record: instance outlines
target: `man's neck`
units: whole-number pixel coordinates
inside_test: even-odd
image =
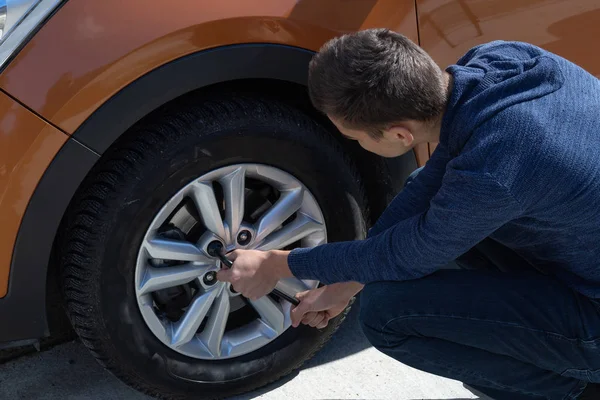
[[[440,141],[441,131],[442,124],[445,112],[445,107],[443,112],[437,117],[424,133],[423,137],[425,142],[436,143]],[[446,93],[446,104],[448,104],[449,98],[452,90],[453,80],[452,75],[444,71],[443,74],[444,84],[443,86]]]

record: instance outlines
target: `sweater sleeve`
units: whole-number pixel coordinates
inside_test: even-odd
[[[439,144],[424,167],[408,185],[393,199],[372,228],[368,231],[368,237],[373,237],[386,230],[400,221],[409,218],[426,210],[429,206],[430,201],[440,188],[447,164],[450,159],[448,152],[442,144]]]
[[[301,279],[315,279],[327,284],[346,281],[357,281],[365,284],[374,281],[398,281],[416,279],[432,273],[464,253],[504,224],[520,214],[521,208],[508,189],[499,183],[487,173],[452,167],[454,160],[449,164],[440,189],[430,202],[428,209],[398,222],[380,234],[361,241],[331,243],[308,249],[294,249],[288,259],[290,269],[295,276]]]

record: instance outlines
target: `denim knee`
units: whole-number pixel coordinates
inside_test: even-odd
[[[369,341],[375,348],[387,345],[387,342],[383,328],[387,322],[387,312],[385,304],[387,289],[384,282],[381,283],[378,282],[365,285],[360,296],[360,307],[359,320],[361,328]]]

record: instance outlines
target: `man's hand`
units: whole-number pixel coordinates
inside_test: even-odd
[[[272,291],[280,279],[292,276],[291,272],[287,263],[288,251],[270,251],[266,252],[254,250],[236,250],[226,256],[234,263],[230,269],[224,268],[217,272],[217,280],[224,282],[228,282],[232,284],[234,290],[240,293],[249,299],[254,300],[264,296]]]
[[[300,323],[321,329],[326,327],[329,321],[337,316],[346,309],[352,297],[354,296],[362,289],[363,285],[356,282],[348,282],[344,283],[338,283],[299,293],[295,296],[300,300],[300,304],[291,311],[292,326],[297,327]]]

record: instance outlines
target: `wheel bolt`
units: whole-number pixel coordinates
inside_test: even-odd
[[[248,244],[250,242],[251,238],[251,234],[248,230],[244,230],[239,233],[237,238],[238,244],[243,246]]]
[[[204,275],[203,280],[204,284],[209,285],[209,286],[213,285],[217,282],[216,273],[215,271],[210,271]]]
[[[223,249],[223,245],[221,242],[217,241],[211,241],[207,247],[207,252],[210,256],[215,257],[219,257]]]

